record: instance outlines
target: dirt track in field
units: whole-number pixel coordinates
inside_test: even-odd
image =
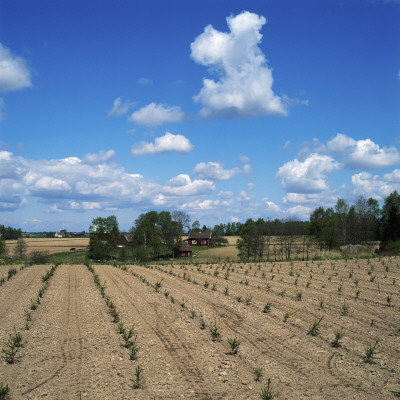
[[[257,399],[270,378],[275,399],[394,399],[400,396],[400,303],[399,298],[400,258],[387,259],[314,262],[162,266],[128,266],[122,269],[108,265],[95,265],[94,270],[106,287],[105,291],[114,304],[125,327],[134,326],[140,348],[137,359],[132,361],[105,303],[93,280],[93,276],[85,266],[62,265],[58,267],[37,309],[32,314],[29,330],[25,330],[26,312],[42,284],[41,277],[52,266],[32,266],[20,271],[0,288],[0,339],[3,345],[15,327],[23,336],[24,345],[17,363],[10,365],[0,361],[0,381],[11,386],[10,399],[186,399]],[[376,363],[366,363],[364,359],[366,345],[373,342],[380,338]],[[137,366],[143,369],[142,389],[133,389],[132,381]],[[241,342],[238,354],[232,356],[227,340],[236,336]],[[214,322],[221,329],[222,340],[211,341],[210,326]],[[311,323],[323,317],[318,336],[307,335]],[[332,347],[334,332],[342,328],[343,334],[340,347]],[[254,381],[254,367],[262,367],[264,375],[261,382]],[[266,303],[271,303],[271,311],[265,314],[263,310]],[[206,329],[200,329],[201,317],[206,321]],[[346,303],[349,309],[347,315],[342,315]],[[287,322],[282,321],[285,313],[290,313]],[[157,281],[162,287],[155,291]]]

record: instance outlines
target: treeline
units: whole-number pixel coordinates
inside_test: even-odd
[[[13,228],[9,226],[7,227],[3,226],[5,225],[0,225],[0,238],[4,240],[15,240],[21,237],[22,236],[22,232],[20,228],[18,229]]]
[[[292,219],[283,220],[265,221],[261,218],[256,221],[249,219],[239,227],[239,238],[237,246],[239,250],[239,257],[245,260],[280,259],[290,259],[294,251],[295,237],[297,237],[296,250],[297,254],[301,253],[303,258],[308,258],[308,253],[311,246],[316,243],[321,251],[337,249],[347,245],[368,245],[374,242],[380,242],[379,251],[383,253],[400,252],[400,195],[395,191],[384,199],[383,207],[381,209],[377,200],[372,198],[367,199],[361,196],[357,200],[354,205],[350,205],[343,199],[339,197],[334,208],[317,207],[310,216],[310,221],[303,222]]]
[[[256,222],[250,218],[239,228],[239,238],[237,244],[239,252],[239,257],[243,260],[254,260],[273,259],[278,260],[291,259],[295,244],[295,239],[299,237],[303,237],[302,246],[303,257],[307,257],[311,243],[307,238],[309,227],[309,222],[305,221],[301,221],[291,218],[283,220],[276,219],[272,221],[270,220],[265,221],[260,217]]]
[[[315,237],[318,242],[321,249],[325,248],[329,250],[350,244],[355,245],[365,244],[378,241],[380,242],[380,250],[385,251],[392,247],[394,243],[400,239],[400,195],[395,191],[384,199],[384,203],[381,209],[377,200],[372,198],[366,199],[360,195],[355,204],[350,205],[343,199],[338,199],[334,208],[327,208],[319,207],[310,215],[310,229],[309,233]]]

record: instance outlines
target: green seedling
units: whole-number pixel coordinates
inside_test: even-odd
[[[262,367],[257,367],[253,369],[253,372],[255,377],[255,381],[260,382],[264,374],[263,369]]]
[[[291,314],[288,312],[287,311],[284,315],[283,320],[283,322],[287,322],[287,321],[289,318]]]
[[[137,366],[135,372],[135,379],[131,379],[133,389],[139,389],[143,387],[143,369],[139,366]]]
[[[340,340],[343,338],[343,328],[342,326],[341,330],[335,331],[335,338],[331,343],[333,347],[337,348],[341,346]]]
[[[272,393],[271,384],[271,380],[269,377],[268,380],[267,387],[263,388],[260,394],[261,399],[264,400],[273,400],[274,397]]]
[[[263,312],[266,313],[270,313],[271,309],[271,303],[268,302],[264,307]]]
[[[238,341],[236,334],[235,333],[235,337],[233,339],[229,339],[227,340],[229,345],[230,345],[231,350],[231,354],[235,355],[236,354],[237,354],[241,343],[239,339]]]
[[[7,385],[3,386],[5,385],[1,382],[0,383],[0,400],[4,400],[8,399],[8,397],[10,390],[9,386]]]
[[[344,303],[342,307],[342,311],[341,315],[345,316],[348,315],[349,309],[348,303],[347,305],[345,301],[344,302]]]
[[[219,327],[217,325],[215,320],[214,324],[211,324],[210,326],[210,330],[211,336],[213,341],[220,341],[221,339],[221,331]]]
[[[320,330],[320,325],[323,318],[322,316],[319,320],[314,320],[312,324],[311,324],[309,328],[308,333],[309,334],[313,336],[317,336],[319,334]]]
[[[380,340],[381,339],[377,338],[374,345],[373,345],[370,343],[366,346],[365,351],[365,355],[364,357],[366,362],[371,364],[375,362],[375,358],[378,353],[378,352],[376,349],[377,346]]]

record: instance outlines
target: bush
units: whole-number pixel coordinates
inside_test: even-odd
[[[30,253],[29,256],[30,261],[34,264],[45,264],[49,262],[50,260],[50,256],[48,252],[46,251],[35,250]]]

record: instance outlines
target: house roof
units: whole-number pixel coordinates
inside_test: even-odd
[[[192,252],[192,248],[188,245],[184,245],[180,247],[179,250],[179,251],[183,252],[187,252],[188,251]]]
[[[201,231],[199,232],[189,232],[188,237],[188,239],[211,239],[212,234],[211,231]]]

